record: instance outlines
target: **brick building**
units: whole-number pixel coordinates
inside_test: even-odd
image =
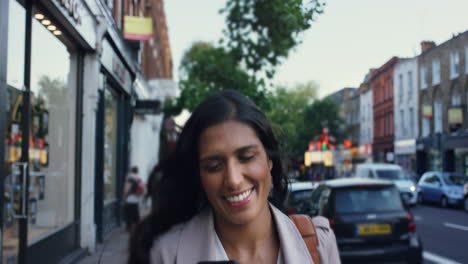
[[[398,57],[393,57],[379,68],[371,71],[370,86],[373,93],[373,124],[374,128],[373,141],[373,148],[372,152],[374,157],[374,161],[381,162],[394,162],[394,118],[393,85],[393,80],[394,66],[398,61]]]
[[[454,171],[468,173],[468,122],[467,118],[468,90],[468,31],[453,37],[440,45],[436,46],[434,42],[427,41],[421,42],[422,53],[418,56],[419,78],[419,119],[420,133],[417,142],[417,172],[422,173],[429,170],[448,171]]]

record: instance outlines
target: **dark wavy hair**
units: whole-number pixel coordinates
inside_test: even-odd
[[[273,166],[271,173],[273,186],[269,199],[275,206],[281,209],[288,192],[287,183],[287,178],[283,172],[283,168],[280,158],[278,143],[273,133],[272,128],[265,114],[249,99],[239,92],[232,90],[225,90],[208,97],[205,101],[198,105],[185,125],[180,135],[175,149],[168,159],[161,163],[162,177],[154,189],[153,198],[154,203],[150,214],[138,224],[132,233],[130,238],[128,263],[135,264],[150,264],[150,253],[154,239],[168,230],[175,225],[189,220],[209,204],[202,187],[199,174],[199,163],[198,142],[201,135],[208,127],[230,120],[236,120],[248,125],[253,128],[263,145],[269,158],[272,160]]]

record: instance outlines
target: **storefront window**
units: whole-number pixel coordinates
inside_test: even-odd
[[[9,0],[8,33],[8,53],[7,63],[8,61],[7,70],[7,85],[18,89],[22,89],[24,82],[24,75],[25,41],[25,20],[26,12],[24,8],[15,0]]]
[[[468,148],[457,148],[459,149],[455,149],[455,171],[461,173],[465,173],[463,174],[468,175]]]
[[[30,131],[32,137],[29,141],[30,157],[30,192],[29,241],[32,242],[44,235],[73,222],[74,218],[75,188],[75,156],[76,88],[76,54],[71,53],[71,49],[58,39],[56,34],[57,26],[54,32],[50,27],[54,22],[35,9],[32,26],[31,75],[31,116]],[[46,19],[51,23],[43,23]]]
[[[442,162],[441,155],[440,151],[431,148],[427,153],[428,161],[428,171],[442,171]]]
[[[107,88],[105,91],[105,127],[104,150],[104,198],[105,202],[110,202],[116,200],[116,178],[117,144],[117,136],[118,126],[117,122],[118,110],[118,103],[116,95]]]

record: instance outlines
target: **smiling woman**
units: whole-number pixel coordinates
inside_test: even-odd
[[[267,118],[251,100],[236,91],[227,90],[211,96],[196,108],[183,129],[173,155],[162,164],[162,176],[153,195],[154,206],[149,216],[141,222],[131,237],[129,263],[197,263],[201,261],[221,261],[231,259],[244,263],[313,263],[312,259],[302,237],[291,220],[280,211],[287,194],[287,179],[283,172],[277,143]],[[318,249],[322,263],[340,263],[334,235],[328,224],[317,224],[317,236],[321,245]]]

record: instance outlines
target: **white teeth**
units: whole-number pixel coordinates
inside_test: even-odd
[[[254,189],[250,189],[238,195],[234,196],[226,197],[226,199],[230,202],[239,202],[243,200],[248,197],[248,196],[251,192]]]

